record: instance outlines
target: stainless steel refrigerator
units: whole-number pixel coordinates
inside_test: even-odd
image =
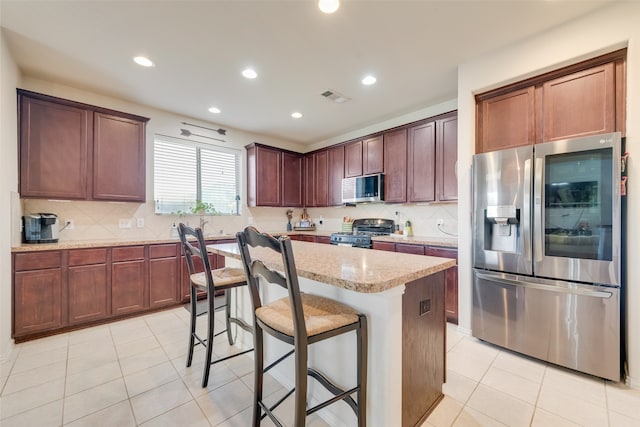
[[[551,142],[475,155],[473,161],[473,281],[472,332],[473,336],[506,348],[573,369],[615,381],[621,380],[621,268],[620,133],[612,133],[589,137]]]

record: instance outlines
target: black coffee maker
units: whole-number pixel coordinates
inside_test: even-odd
[[[58,218],[56,214],[48,213],[37,213],[23,216],[22,218],[23,226],[23,243],[31,244],[36,243],[58,243],[59,227]]]

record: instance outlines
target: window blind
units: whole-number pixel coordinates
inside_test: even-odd
[[[184,213],[191,214],[197,200],[209,204],[215,209],[215,214],[228,215],[240,215],[239,195],[240,191],[240,152],[236,150],[163,136],[156,135],[154,143],[154,188],[155,212],[159,214]]]

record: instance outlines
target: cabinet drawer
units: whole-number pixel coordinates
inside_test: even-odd
[[[391,242],[374,241],[372,242],[373,246],[373,249],[378,250],[382,250],[386,251],[395,252],[395,243]]]
[[[107,248],[101,248],[99,249],[89,249],[75,250],[69,251],[68,266],[74,266],[100,264],[106,263],[107,253]]]
[[[426,246],[426,255],[430,256],[447,258],[458,259],[458,253],[457,249],[452,248],[438,247],[434,247]]]
[[[118,247],[112,249],[112,260],[113,262],[133,260],[144,259],[144,246],[133,246],[129,247]]]
[[[425,255],[425,249],[423,245],[410,244],[400,243],[396,243],[396,252],[407,253],[412,254]]]
[[[163,244],[161,245],[155,245],[149,246],[149,258],[153,259],[154,258],[158,258],[175,257],[177,253],[177,244]]]
[[[44,269],[61,267],[61,251],[48,252],[28,253],[23,253],[15,254],[15,265],[14,267],[15,271],[22,271]]]

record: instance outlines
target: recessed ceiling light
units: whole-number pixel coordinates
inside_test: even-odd
[[[362,84],[367,85],[371,85],[375,83],[376,82],[376,78],[375,77],[371,75],[366,75],[362,80]]]
[[[321,11],[328,14],[333,13],[338,9],[340,4],[339,0],[319,0],[318,5]]]
[[[250,68],[248,68],[242,71],[242,75],[246,78],[250,79],[254,79],[258,76],[257,75],[256,71]]]
[[[154,63],[149,59],[145,57],[141,56],[138,56],[133,58],[136,63],[142,66],[146,67],[150,67],[154,66]]]
[[[291,118],[292,117],[296,119],[298,119],[302,117],[302,114],[299,112],[294,112],[291,114]]]
[[[221,111],[221,110],[215,107],[211,107],[207,110],[210,112],[215,114],[219,114]]]

